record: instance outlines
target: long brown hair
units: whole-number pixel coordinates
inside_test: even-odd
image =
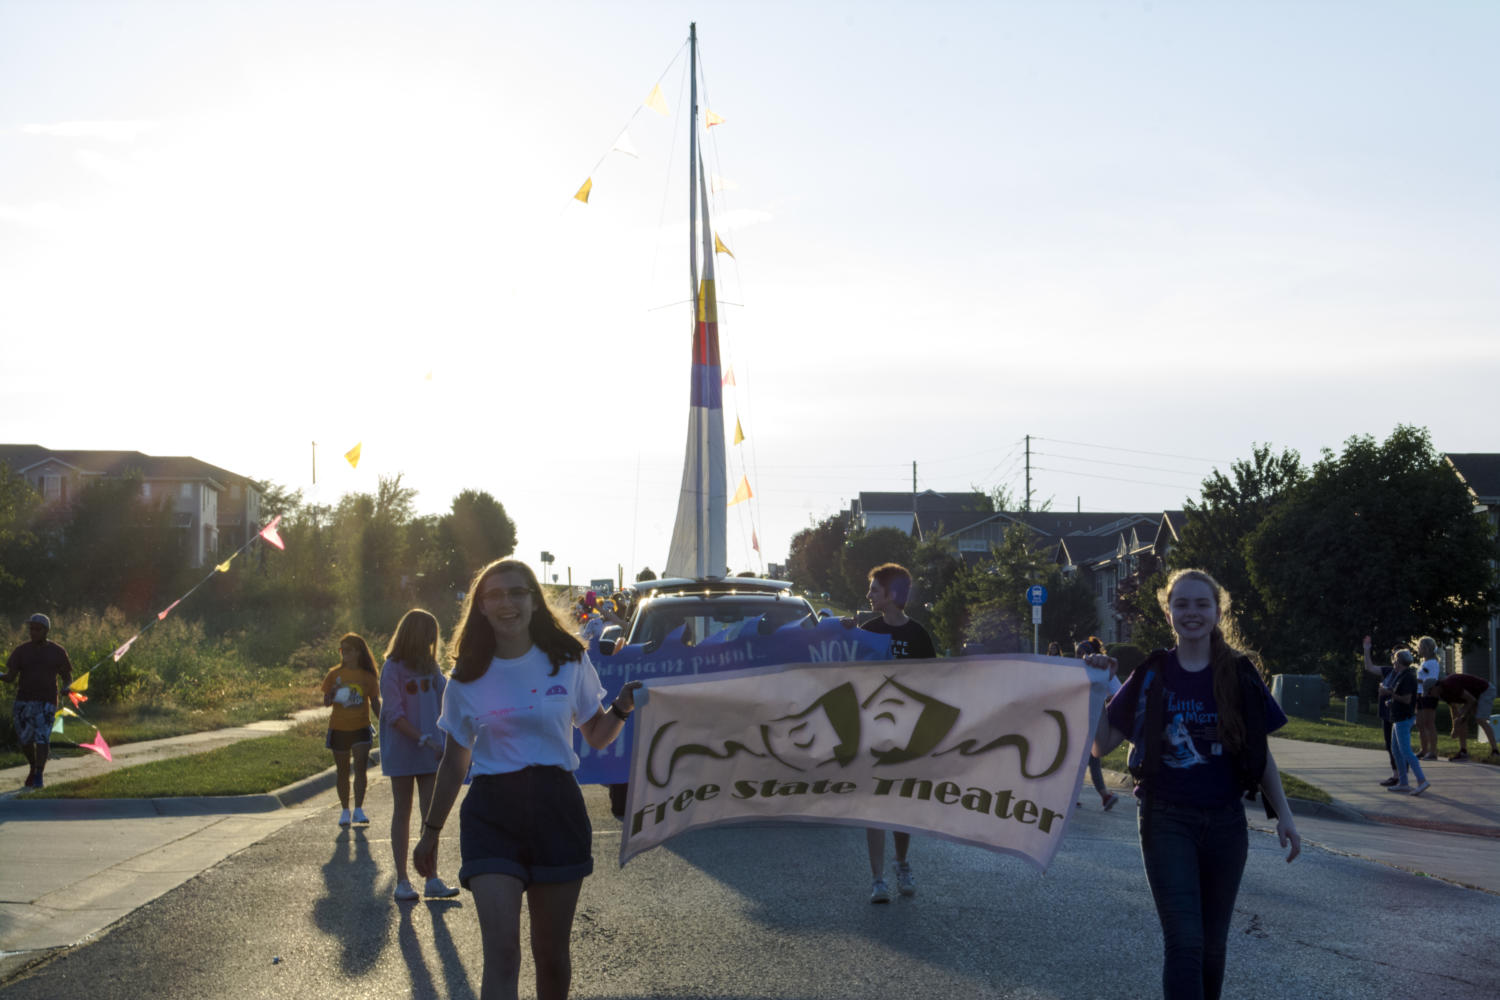
[[[562,625],[546,600],[535,574],[524,562],[512,559],[502,559],[489,564],[477,572],[465,596],[460,614],[460,623],[453,643],[455,666],[451,679],[465,683],[475,681],[484,675],[494,657],[496,645],[494,632],[481,608],[480,594],[487,578],[502,572],[512,572],[522,576],[532,596],[533,609],[528,628],[532,643],[547,655],[552,665],[551,674],[555,675],[563,663],[581,658],[584,650],[582,642]]]
[[[424,609],[416,608],[408,611],[402,618],[384,653],[386,659],[401,662],[406,669],[415,674],[431,674],[440,671],[437,658],[441,645],[440,625],[434,615]]]
[[[1158,602],[1170,621],[1170,602],[1173,589],[1183,580],[1194,580],[1207,584],[1213,593],[1221,618],[1210,635],[1210,668],[1212,672],[1213,691],[1218,713],[1218,728],[1221,742],[1233,753],[1243,749],[1246,734],[1238,672],[1238,660],[1246,655],[1239,647],[1239,638],[1230,613],[1230,595],[1209,573],[1196,569],[1180,569],[1171,574],[1165,586],[1157,592]]]
[[[339,641],[340,649],[346,643],[357,645],[359,652],[359,658],[358,667],[378,677],[379,671],[365,638],[356,633],[351,632],[343,635]]]

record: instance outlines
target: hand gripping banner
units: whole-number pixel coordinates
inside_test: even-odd
[[[1107,693],[1105,674],[1069,658],[1014,655],[857,663],[778,665],[701,678],[673,677],[649,681],[639,695],[620,863],[690,829],[740,822],[778,820],[879,827],[931,835],[1022,857],[1044,870],[1056,852],[1084,777],[1095,726]]]

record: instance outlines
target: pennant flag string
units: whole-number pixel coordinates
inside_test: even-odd
[[[639,159],[639,155],[628,137],[628,128],[643,111],[648,109],[664,117],[670,117],[670,111],[661,83],[678,63],[688,46],[685,39],[678,51],[664,69],[643,101],[637,105],[609,148],[599,157],[584,183],[574,194],[573,199],[584,204],[588,204],[593,182],[592,177],[612,152],[617,152]]]
[[[56,735],[64,735],[64,717],[61,713],[55,717],[52,729],[52,733]]]
[[[630,139],[628,129],[622,131],[612,147],[610,152],[617,152],[638,159],[640,158],[638,152],[634,147]]]
[[[725,118],[721,116],[709,109],[705,109],[705,116],[706,128],[710,128],[725,123]]]
[[[725,368],[725,373],[721,380],[721,385],[726,386],[737,385],[735,379],[732,365]]]
[[[117,662],[126,654],[135,641],[140,638],[140,634],[138,633],[116,649],[112,654],[113,661]]]
[[[574,195],[574,199],[586,204],[588,203],[589,197],[592,187],[592,177],[586,179],[583,184]]]
[[[101,732],[96,726],[94,740],[89,743],[77,745],[82,749],[90,750],[98,754],[107,761],[112,762],[112,753]]]
[[[175,600],[165,609],[158,613],[157,618],[158,621],[164,620],[167,615],[180,604],[182,599],[180,598]]]

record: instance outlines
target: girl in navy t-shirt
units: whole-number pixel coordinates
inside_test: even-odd
[[[1095,739],[1094,754],[1102,758],[1127,737],[1133,742],[1132,764],[1144,748],[1145,674],[1161,670],[1163,717],[1160,760],[1139,816],[1142,857],[1164,935],[1163,991],[1166,998],[1218,998],[1222,987],[1229,926],[1248,851],[1247,826],[1233,760],[1247,742],[1246,717],[1241,709],[1240,654],[1224,636],[1229,596],[1210,575],[1198,570],[1178,570],[1157,596],[1179,642],[1165,657],[1154,656],[1136,670],[1106,706],[1106,726]],[[1300,839],[1269,751],[1259,788],[1277,815],[1277,837],[1292,861],[1300,851]],[[1287,719],[1262,683],[1257,685],[1267,733],[1282,727]],[[1086,657],[1087,664],[1112,670],[1118,665],[1111,656]]]

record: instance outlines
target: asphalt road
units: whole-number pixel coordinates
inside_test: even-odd
[[[981,850],[918,837],[912,852],[920,893],[887,906],[870,906],[862,830],[786,825],[699,831],[617,868],[618,825],[608,814],[602,788],[588,787],[596,834],[596,873],[585,883],[574,938],[574,997],[851,998],[1137,998],[1159,996],[1160,935],[1141,869],[1129,803],[1106,815],[1086,798],[1049,873]],[[480,969],[477,925],[467,894],[454,901],[396,904],[387,832],[388,784],[372,782],[370,829],[340,831],[332,807],[287,826],[125,917],[100,939],[65,952],[0,988],[5,1000],[183,998],[478,997]],[[1252,832],[1251,855],[1232,930],[1226,998],[1359,998],[1408,995],[1490,999],[1500,991],[1500,897],[1314,847],[1289,866],[1270,835]],[[444,874],[452,879],[457,865],[456,823],[442,845]],[[529,958],[522,974],[522,996],[533,995]]]

